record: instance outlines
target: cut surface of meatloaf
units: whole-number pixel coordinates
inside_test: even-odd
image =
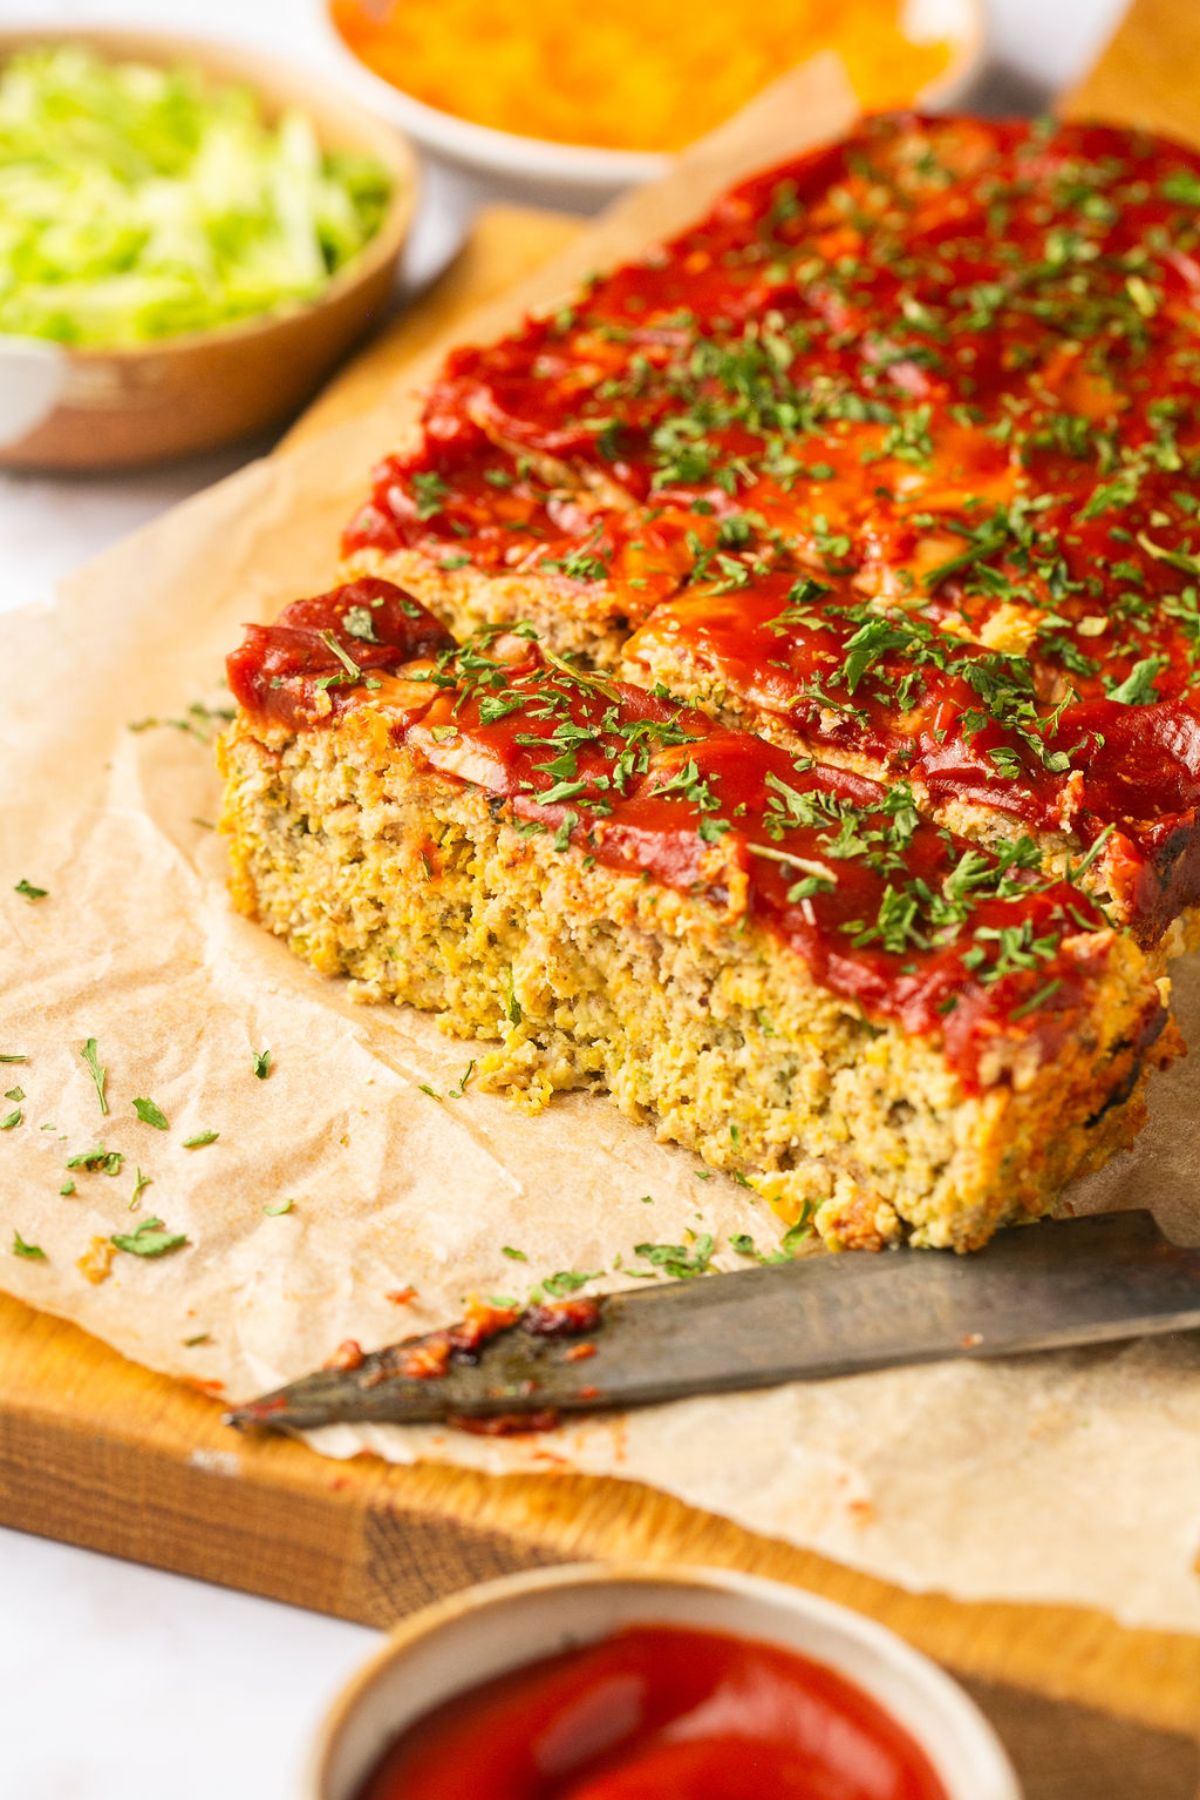
[[[900,1238],[969,1250],[1003,1224],[1053,1211],[1064,1183],[1130,1142],[1143,1118],[1146,1071],[1177,1048],[1165,1007],[1167,987],[1130,934],[1114,930],[1080,886],[1043,876],[1028,838],[991,852],[917,816],[904,783],[885,786],[721,725],[676,701],[548,659],[533,639],[494,630],[458,647],[426,611],[385,582],[365,580],[289,608],[274,627],[252,627],[228,666],[239,715],[221,745],[236,902],[323,972],[351,976],[362,999],[411,1003],[439,1014],[448,1030],[495,1040],[479,1078],[540,1107],[558,1089],[588,1086],[761,1191],[788,1220],[810,1219],[828,1244],[873,1247]]]
[[[1196,940],[1200,901],[1200,338],[1200,156],[1149,134],[1110,127],[897,116],[870,119],[852,136],[740,185],[679,237],[494,344],[455,351],[429,393],[418,443],[385,463],[345,542],[350,567],[393,573],[458,632],[528,619],[549,647],[672,689],[735,725],[876,778],[908,780],[918,809],[986,844],[1031,832],[1050,871],[1078,867],[1117,921],[1172,950]]]

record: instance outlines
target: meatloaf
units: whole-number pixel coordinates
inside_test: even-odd
[[[492,623],[530,622],[550,647],[670,688],[725,720],[877,777],[908,779],[918,807],[985,844],[1029,831],[1053,871],[1080,866],[1115,920],[1176,950],[1200,932],[1200,684],[1200,352],[1200,157],[1148,134],[1101,126],[902,117],[869,119],[852,137],[746,182],[678,238],[495,344],[455,352],[430,391],[417,441],[384,463],[344,542],[349,570],[394,574],[459,633]]]
[[[840,1245],[911,1241],[974,1248],[1002,1222],[1053,1210],[1064,1183],[1130,1141],[1143,1114],[1146,1070],[1179,1047],[1167,1014],[1166,959],[1197,938],[1200,902],[1200,156],[1157,137],[1111,127],[898,116],[869,119],[851,137],[741,184],[687,231],[492,344],[455,351],[428,392],[418,430],[382,464],[343,541],[345,585],[253,630],[229,664],[240,713],[223,747],[237,901],[321,969],[350,976],[361,997],[411,1002],[495,1043],[482,1076],[536,1106],[559,1087],[594,1086]]]
[[[878,1247],[897,1238],[970,1250],[1002,1224],[1052,1211],[1064,1183],[1130,1142],[1143,1117],[1146,1070],[1174,1052],[1159,969],[1077,883],[1043,874],[1030,838],[985,850],[920,817],[905,783],[881,784],[715,722],[703,711],[546,655],[532,636],[493,628],[459,646],[427,611],[386,581],[366,579],[288,608],[274,626],[253,626],[228,666],[239,715],[221,747],[236,902],[320,970],[351,977],[360,998],[408,1003],[437,1013],[448,1030],[495,1041],[478,1078],[540,1108],[555,1090],[589,1086],[763,1193],[788,1221],[811,1220],[829,1245]]]

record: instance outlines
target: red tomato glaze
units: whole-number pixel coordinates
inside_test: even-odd
[[[584,285],[573,304],[528,320],[500,342],[455,350],[429,390],[418,443],[386,461],[345,542],[352,553],[370,549],[467,580],[510,575],[617,631],[647,626],[755,710],[785,717],[814,743],[880,760],[880,773],[922,781],[921,804],[967,798],[1036,831],[1063,831],[1082,852],[1104,836],[1103,871],[1122,915],[1148,941],[1200,898],[1200,499],[1200,158],[1172,142],[1117,127],[892,115],[866,120],[849,138],[752,178],[665,245]],[[808,587],[800,623],[778,618],[780,596]]]
[[[426,1716],[394,1744],[358,1795],[358,1800],[948,1800],[946,1789],[923,1752],[906,1731],[863,1692],[821,1664],[768,1644],[708,1631],[660,1626],[629,1628],[601,1642],[526,1666],[457,1697]]]
[[[379,691],[394,740],[445,779],[486,792],[521,825],[625,874],[637,874],[762,922],[802,957],[815,983],[853,1000],[870,1016],[896,1019],[911,1034],[936,1034],[965,1085],[974,1086],[999,1037],[1011,1046],[1032,1040],[1049,1056],[1078,1029],[1107,966],[1113,936],[1095,902],[1077,886],[1037,875],[1026,858],[999,858],[918,817],[904,784],[882,785],[848,770],[807,761],[748,733],[731,731],[667,696],[543,663],[535,646],[511,639],[516,661],[499,660],[479,644],[414,663],[440,630],[420,606],[380,581],[370,603],[373,641],[346,635],[350,625],[366,628],[346,602],[363,584],[295,604],[271,627],[254,627],[228,664],[232,694],[254,717],[296,730],[331,725]],[[1166,1017],[1156,998],[1148,1006],[1138,1041],[1152,1043]],[[399,701],[381,685],[390,665],[404,680]]]

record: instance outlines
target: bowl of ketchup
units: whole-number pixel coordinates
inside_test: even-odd
[[[470,1589],[407,1619],[337,1700],[318,1734],[302,1800],[1020,1800],[1020,1786],[994,1733],[966,1695],[942,1671],[881,1626],[797,1588],[723,1571],[593,1567],[588,1564],[524,1574]]]

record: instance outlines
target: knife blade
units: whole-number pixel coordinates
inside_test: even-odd
[[[1200,1250],[1173,1245],[1146,1211],[1129,1211],[1006,1230],[972,1257],[911,1250],[819,1257],[603,1295],[582,1314],[570,1302],[549,1320],[556,1335],[543,1335],[547,1308],[530,1309],[472,1348],[447,1351],[446,1333],[429,1333],[363,1356],[353,1367],[323,1369],[233,1411],[227,1419],[238,1428],[306,1429],[336,1422],[411,1423],[614,1409],[953,1358],[984,1358],[1102,1342],[1200,1327]],[[410,1371],[427,1363],[445,1372],[415,1377]],[[578,1322],[585,1342],[562,1332]]]

